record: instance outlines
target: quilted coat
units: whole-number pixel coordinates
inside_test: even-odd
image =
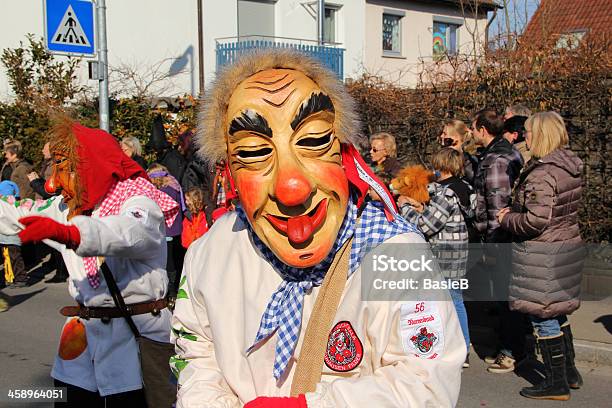
[[[557,149],[539,160],[532,159],[520,176],[515,187],[512,211],[502,219],[501,227],[513,234],[512,255],[512,275],[510,280],[509,297],[511,309],[545,318],[571,313],[579,307],[579,299],[581,280],[585,251],[580,234],[578,222],[578,211],[582,195],[582,162],[572,151],[565,149]]]

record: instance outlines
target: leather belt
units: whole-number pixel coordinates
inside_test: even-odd
[[[122,318],[123,316],[121,310],[115,307],[86,307],[80,304],[77,306],[66,306],[61,309],[60,312],[63,316],[69,317],[73,317],[77,316],[87,320],[91,318],[99,318],[108,321],[113,318]],[[156,315],[160,313],[162,309],[166,308],[168,304],[166,299],[160,299],[155,301],[126,305],[130,315],[139,315],[149,313]]]

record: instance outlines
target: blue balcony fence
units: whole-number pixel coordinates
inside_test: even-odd
[[[335,72],[339,79],[343,81],[343,59],[344,49],[334,46],[307,44],[303,43],[308,40],[284,39],[287,41],[279,41],[279,38],[250,40],[243,37],[233,37],[230,39],[218,39],[216,42],[216,66],[218,70],[224,66],[232,63],[238,59],[242,54],[250,52],[256,49],[271,48],[292,48],[309,56],[319,60],[325,66]]]

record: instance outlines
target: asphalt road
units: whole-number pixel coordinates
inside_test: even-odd
[[[65,319],[57,312],[61,306],[72,304],[65,284],[46,284],[41,281],[29,288],[17,289],[6,289],[2,292],[10,297],[11,309],[0,314],[0,390],[4,396],[9,388],[29,388],[37,386],[52,386],[52,381],[49,375],[57,348],[61,325]],[[462,387],[458,407],[543,408],[590,407],[595,408],[612,406],[612,367],[597,367],[581,365],[580,368],[585,380],[585,386],[580,390],[572,392],[572,398],[566,402],[528,400],[518,394],[520,388],[529,385],[528,381],[515,374],[490,374],[485,371],[485,364],[472,352],[472,366],[463,372]],[[0,397],[0,407],[42,407],[50,404],[6,403],[6,398]],[[534,374],[533,370],[524,369],[525,374]]]

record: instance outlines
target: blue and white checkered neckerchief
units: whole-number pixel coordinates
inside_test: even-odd
[[[304,295],[313,287],[320,286],[336,253],[349,238],[353,236],[349,261],[348,277],[357,269],[366,253],[387,239],[403,233],[414,232],[421,235],[416,226],[398,215],[392,223],[387,220],[384,212],[382,203],[373,201],[368,203],[362,213],[356,230],[357,206],[350,200],[338,237],[329,255],[318,265],[308,268],[299,268],[288,266],[277,258],[273,253],[257,236],[253,231],[242,208],[237,207],[237,214],[248,227],[256,247],[280,274],[283,281],[272,295],[262,316],[259,329],[253,344],[245,351],[249,353],[263,340],[267,338],[276,331],[278,338],[276,346],[273,374],[277,381],[283,375],[293,354],[300,335]]]

